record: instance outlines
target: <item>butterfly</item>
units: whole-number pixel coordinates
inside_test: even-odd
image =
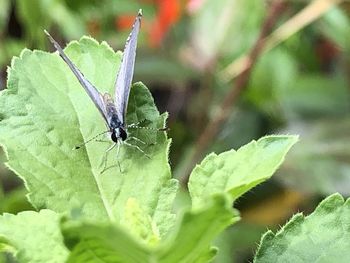
[[[84,145],[98,136],[108,132],[112,141],[114,142],[111,147],[106,150],[106,153],[110,151],[117,145],[117,155],[119,152],[119,147],[121,142],[137,149],[148,157],[144,151],[139,146],[127,143],[126,140],[128,138],[127,128],[148,128],[146,127],[138,127],[137,124],[132,124],[128,126],[126,123],[126,113],[130,91],[134,70],[138,34],[141,26],[142,10],[140,9],[133,25],[130,33],[126,42],[119,70],[115,84],[115,92],[114,99],[109,93],[102,94],[87,80],[81,72],[66,55],[61,47],[45,29],[45,32],[49,39],[56,49],[61,57],[69,67],[89,96],[101,114],[108,128],[108,130],[81,144]],[[129,138],[145,144],[143,141],[135,137],[129,137]],[[107,158],[105,153],[104,159],[105,164],[104,171],[106,167]],[[156,129],[163,132],[166,128]],[[76,146],[77,150],[82,146]]]

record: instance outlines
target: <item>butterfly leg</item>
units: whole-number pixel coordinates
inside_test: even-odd
[[[117,145],[117,156],[116,154],[117,159],[117,163],[120,173],[123,173],[119,160],[120,142],[119,144],[119,142],[116,144],[113,145]],[[106,164],[108,162],[105,162],[104,168],[101,172],[101,174],[106,171],[110,169],[111,168],[115,167],[117,165],[112,165],[107,167]]]
[[[133,145],[125,141],[123,143],[128,146],[131,147],[135,148],[142,153],[148,158],[151,159],[150,156],[145,153],[139,146],[135,145]]]
[[[116,143],[112,143],[114,144],[110,146],[105,152],[103,156],[102,162],[103,164],[103,171],[102,169],[101,174],[108,169],[106,169],[107,167],[107,162],[108,152],[110,152],[116,145]]]
[[[118,140],[117,147],[117,153],[116,157],[118,166],[121,173],[122,173],[122,170],[120,165],[119,158],[120,144]]]
[[[146,145],[146,143],[140,139],[136,137],[130,136],[132,137],[128,137],[129,140],[134,140],[143,144],[144,145]]]

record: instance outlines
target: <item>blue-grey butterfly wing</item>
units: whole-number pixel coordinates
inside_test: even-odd
[[[103,98],[103,97],[98,91],[84,76],[81,72],[68,57],[64,52],[60,45],[55,41],[49,33],[46,30],[44,31],[58,52],[61,57],[66,63],[74,74],[78,80],[90,97],[100,112],[107,123],[108,125],[107,118],[107,117],[105,105]]]
[[[135,58],[136,56],[137,39],[141,23],[142,12],[140,9],[134,23],[132,30],[126,42],[121,63],[117,77],[115,87],[115,104],[119,120],[124,124],[130,90],[134,71]]]

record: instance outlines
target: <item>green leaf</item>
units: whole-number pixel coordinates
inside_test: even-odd
[[[323,200],[312,214],[306,217],[301,214],[297,214],[280,230],[275,234],[271,231],[266,232],[262,238],[261,243],[256,254],[254,262],[258,263],[265,262],[342,262],[348,262],[350,257],[349,247],[350,245],[350,198],[345,203],[343,198],[338,194],[334,194]]]
[[[182,262],[180,263],[203,262],[207,262],[208,258],[212,258],[215,253],[212,247],[210,248],[211,243],[215,237],[227,227],[240,219],[238,213],[232,209],[232,204],[230,199],[225,195],[215,195],[209,200],[204,207],[186,212],[176,226],[173,233],[164,242],[159,250],[159,262],[173,263]]]
[[[1,251],[5,251],[13,253],[19,262],[29,263],[32,262],[64,262],[68,256],[68,250],[63,244],[63,239],[59,227],[59,216],[51,210],[41,210],[39,213],[31,211],[22,212],[16,215],[8,214],[6,213],[0,217],[0,236],[2,237],[0,241],[0,247]]]
[[[136,262],[150,262],[150,250],[144,245],[140,243],[122,229],[111,224],[100,224],[96,225],[87,223],[85,224],[80,222],[68,221],[62,225],[65,242],[68,248],[72,249],[72,251],[67,262],[82,263],[104,262],[108,263],[125,262],[131,263]]]
[[[50,54],[45,52],[24,50],[19,58],[14,58],[9,73],[7,90],[1,92],[0,101],[0,144],[4,146],[9,160],[7,165],[25,181],[31,203],[37,208],[49,208],[57,212],[64,212],[78,208],[90,220],[111,221],[119,221],[123,216],[125,204],[129,198],[135,198],[142,209],[158,224],[174,216],[171,211],[171,205],[177,189],[177,182],[171,179],[170,168],[168,162],[168,148],[170,143],[165,133],[142,130],[130,130],[130,134],[152,144],[148,145],[138,144],[150,158],[132,147],[122,145],[118,157],[122,172],[118,167],[116,148],[108,154],[108,166],[115,165],[101,174],[104,153],[111,143],[92,142],[79,150],[71,150],[77,145],[106,130],[105,124],[98,111],[67,66],[57,54]],[[83,73],[102,93],[107,91],[114,95],[114,84],[121,57],[120,53],[116,53],[104,42],[100,44],[90,38],[84,37],[79,41],[70,43],[65,51]],[[128,123],[149,120],[152,127],[163,127],[167,114],[159,115],[150,93],[142,83],[136,83],[131,90],[127,117]],[[171,226],[168,222],[159,226],[161,236],[165,234]]]
[[[179,219],[174,230],[171,235],[167,236],[163,242],[152,248],[146,246],[132,237],[122,229],[115,225],[110,224],[100,225],[87,224],[71,221],[64,222],[62,225],[65,242],[72,252],[69,258],[68,262],[124,262],[128,263],[139,262],[181,263],[208,262],[216,254],[216,249],[210,248],[211,241],[226,227],[239,219],[239,217],[231,207],[231,203],[229,199],[221,194],[211,199],[203,209],[195,211],[188,211],[184,213],[183,217]]]
[[[233,150],[217,155],[214,153],[209,154],[199,166],[198,164],[191,174],[188,186],[192,199],[193,205],[197,206],[206,202],[209,197],[216,193],[225,192],[229,193],[232,199],[235,200],[244,193],[258,184],[270,178],[282,162],[287,152],[298,140],[298,136],[290,136],[276,135],[274,136],[267,136],[252,142],[242,147],[237,151]]]

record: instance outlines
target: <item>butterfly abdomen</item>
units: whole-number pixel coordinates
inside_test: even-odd
[[[121,120],[119,119],[115,105],[113,100],[109,94],[107,93],[106,92],[103,96],[103,100],[105,105],[105,109],[107,117],[108,126],[112,129],[115,129],[123,126],[123,124]]]

